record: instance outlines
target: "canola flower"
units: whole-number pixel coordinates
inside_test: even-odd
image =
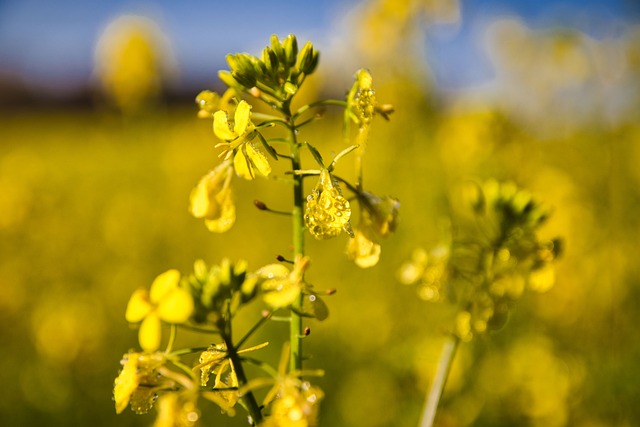
[[[194,311],[193,299],[187,290],[179,286],[180,274],[177,270],[172,269],[160,274],[153,282],[149,291],[145,289],[139,289],[130,297],[125,316],[127,321],[133,323],[141,322],[139,330],[139,343],[143,350],[151,352],[159,349],[161,337],[161,321],[172,324],[180,324],[186,322]]]
[[[349,202],[343,196],[340,188],[331,176],[327,169],[322,169],[318,182],[312,192],[307,198],[306,209],[304,218],[308,231],[317,239],[323,239],[338,236],[343,230],[350,235],[354,234],[350,225],[351,210]]]
[[[137,413],[146,413],[151,407],[157,396],[157,392],[161,387],[160,377],[157,370],[165,361],[164,355],[160,353],[141,353],[131,352],[124,355],[121,361],[122,368],[114,383],[113,395],[117,414],[122,413],[130,403],[133,411]]]
[[[358,196],[358,200],[360,208],[360,218],[352,239],[350,239],[347,245],[347,255],[355,264],[361,268],[367,268],[375,266],[379,260],[381,252],[381,245],[378,243],[380,238],[386,237],[396,230],[400,203],[394,198],[390,197],[380,197],[367,192],[361,191]]]
[[[220,155],[228,159],[233,156],[233,162],[234,168],[238,176],[248,180],[254,179],[257,174],[261,176],[268,176],[271,172],[271,167],[265,156],[256,148],[252,145],[251,141],[255,135],[254,131],[255,127],[251,120],[251,107],[246,101],[241,100],[236,107],[232,125],[228,119],[228,113],[222,110],[216,111],[213,115],[213,129],[216,136],[225,142],[217,144],[215,148],[222,147],[226,147]]]
[[[232,227],[236,219],[236,213],[232,190],[230,184],[233,173],[233,169],[230,160],[225,160],[201,179],[198,184],[191,192],[189,211],[196,218],[200,218],[204,219],[205,225],[210,231],[220,233],[227,231]]]

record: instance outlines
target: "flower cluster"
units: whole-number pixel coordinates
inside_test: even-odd
[[[381,252],[379,240],[393,232],[397,225],[399,202],[391,197],[381,197],[365,191],[362,182],[362,159],[373,117],[378,114],[387,119],[393,107],[378,104],[369,71],[360,70],[345,100],[319,100],[292,111],[292,100],[307,77],[316,70],[319,54],[310,42],[299,50],[295,36],[290,35],[282,40],[273,35],[259,58],[243,53],[227,55],[230,71],[221,71],[218,76],[228,88],[222,95],[204,90],[197,97],[198,117],[210,119],[219,150],[218,163],[201,178],[189,196],[189,213],[202,221],[210,232],[227,232],[237,221],[232,183],[235,176],[250,181],[260,178],[276,179],[292,187],[293,205],[290,210],[272,210],[260,201],[254,203],[260,210],[292,217],[294,235],[291,257],[277,255],[278,262],[251,271],[246,261],[233,262],[225,258],[218,264],[208,265],[202,260],[195,261],[192,274],[183,275],[176,270],[165,271],[156,278],[150,288],[135,291],[127,307],[125,319],[139,326],[138,336],[142,352],[130,352],[123,360],[123,367],[115,382],[114,397],[118,414],[129,405],[138,413],[147,412],[157,399],[158,417],[154,426],[195,426],[201,417],[198,399],[209,400],[231,416],[239,405],[248,411],[252,425],[299,427],[317,426],[318,405],[323,396],[322,391],[301,378],[320,373],[302,369],[303,359],[301,339],[311,331],[302,324],[309,319],[324,320],[330,313],[321,296],[333,294],[333,290],[317,291],[306,276],[311,260],[304,252],[306,232],[320,240],[340,236],[344,231],[349,237],[347,255],[360,267],[371,267],[377,263]],[[345,122],[357,125],[356,138],[350,142],[349,127],[345,126],[346,145],[326,166],[318,149],[297,136],[302,128],[318,119],[324,106],[343,107]],[[249,348],[244,346],[257,330],[269,320],[285,320],[290,330],[278,371],[262,361],[240,355],[264,347],[267,343]],[[235,321],[241,309],[263,303],[262,315],[238,340]],[[179,330],[208,334],[206,346],[175,349]],[[347,155],[355,155],[357,183],[353,184],[338,175],[334,167]],[[257,365],[268,377],[248,378],[244,367],[248,362]],[[282,176],[275,176],[273,165],[282,158],[292,166]],[[273,385],[260,406],[252,390],[265,385]],[[316,160],[316,169],[303,169],[304,149]],[[357,207],[359,222],[354,231],[351,225],[352,203]],[[305,194],[304,181],[309,178],[318,178],[310,193]],[[180,357],[200,356],[195,366],[188,366]],[[249,102],[250,97],[270,107],[264,112]],[[168,339],[163,340],[163,328],[170,329]],[[345,198],[341,186],[352,193]],[[210,334],[220,340],[211,345]],[[165,352],[158,352],[164,340]]]
[[[319,53],[310,42],[306,43],[299,52],[295,35],[289,35],[281,42],[276,35],[271,37],[269,46],[265,47],[260,58],[244,53],[226,55],[226,59],[230,67],[230,71],[220,71],[219,78],[230,87],[235,88],[240,92],[252,90],[254,94],[269,103],[280,106],[289,101],[295,95],[307,76],[314,72],[318,63]]]
[[[488,330],[501,328],[507,320],[510,308],[521,296],[526,288],[536,291],[544,291],[553,286],[554,278],[553,260],[558,256],[560,249],[560,240],[540,240],[537,236],[538,229],[549,215],[526,191],[519,189],[512,183],[501,183],[491,180],[480,186],[473,185],[468,188],[452,221],[453,236],[449,245],[440,247],[428,254],[422,250],[416,251],[411,260],[403,265],[399,272],[400,280],[406,284],[417,284],[421,296],[426,300],[437,301],[443,293],[461,305],[455,321],[455,333],[464,341]]]

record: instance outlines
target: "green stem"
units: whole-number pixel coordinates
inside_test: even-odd
[[[435,377],[428,395],[425,407],[422,416],[420,427],[432,427],[440,399],[446,383],[460,340],[457,336],[451,335],[444,344],[438,365]]]
[[[298,175],[294,175],[293,195],[294,203],[292,214],[293,236],[294,258],[304,255],[304,233],[305,229],[304,220],[304,206],[303,177]],[[290,326],[290,370],[293,371],[302,369],[302,320],[301,316],[296,314],[302,311],[303,294],[296,300],[292,308]],[[284,112],[290,121],[291,147],[291,162],[293,171],[301,169],[300,152],[300,148],[297,140],[296,131],[296,127],[292,119],[290,112]]]
[[[230,335],[224,334],[223,336],[227,349],[227,353],[235,371],[239,388],[247,384],[247,380],[242,361],[238,354],[237,349],[233,344]],[[244,407],[247,409],[251,417],[253,425],[258,425],[262,420],[262,412],[254,395],[252,392],[248,392],[240,397]]]

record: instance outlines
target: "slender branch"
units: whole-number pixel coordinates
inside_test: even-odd
[[[435,376],[427,398],[426,404],[423,412],[420,427],[432,427],[435,417],[439,402],[447,380],[460,340],[456,335],[450,335],[445,343],[443,347]]]
[[[273,312],[269,312],[266,316],[262,316],[246,334],[237,342],[236,346],[239,350],[249,337],[270,318]]]
[[[347,103],[345,101],[328,99],[330,100],[324,100],[318,101],[305,105],[300,108],[292,115],[293,120],[305,112],[313,108],[325,105],[331,105],[343,107],[347,107]]]
[[[303,214],[304,216],[304,209],[303,177],[298,175],[294,175],[293,195],[294,203],[292,214],[294,257],[304,255],[304,237],[305,228]],[[297,313],[301,310],[303,302],[303,294],[294,302],[292,306],[290,326],[290,371],[299,370],[302,368],[302,319]],[[287,115],[290,122],[291,152],[292,157],[291,162],[293,171],[301,169],[300,154],[300,148],[297,140],[296,129],[293,117],[285,111],[285,115]]]

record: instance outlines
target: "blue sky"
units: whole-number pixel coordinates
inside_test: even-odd
[[[327,45],[341,18],[357,4],[360,0],[276,0],[272,1],[244,0],[227,1],[183,0],[134,1],[130,0],[93,1],[67,0],[0,0],[0,74],[18,76],[26,82],[49,93],[61,95],[87,81],[93,67],[93,51],[98,34],[111,19],[125,13],[146,15],[156,20],[168,35],[181,71],[181,79],[185,86],[201,87],[214,81],[215,71],[225,66],[221,61],[227,52],[246,51],[257,53],[272,33],[283,35],[294,32],[302,40],[312,40],[321,49]],[[483,53],[478,34],[488,22],[498,16],[517,15],[533,27],[560,25],[577,28],[595,37],[615,37],[623,26],[640,19],[640,0],[462,0],[463,25],[455,31],[444,28],[435,28],[425,32],[430,66],[437,84],[445,88],[457,88],[479,84],[491,77],[491,67]]]

